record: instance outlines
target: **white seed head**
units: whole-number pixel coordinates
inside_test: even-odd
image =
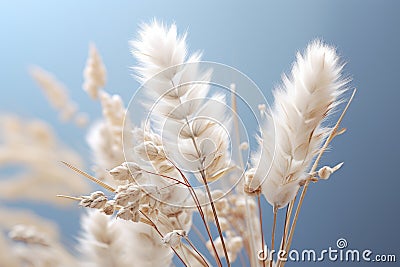
[[[115,180],[119,181],[123,181],[131,179],[130,178],[130,174],[128,168],[122,165],[120,165],[110,170],[109,172]]]
[[[101,209],[103,209],[107,201],[107,197],[103,196],[99,196],[95,198],[90,205],[90,208]]]

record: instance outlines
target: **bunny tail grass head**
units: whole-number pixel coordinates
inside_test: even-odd
[[[334,48],[325,44],[318,39],[310,43],[303,54],[297,53],[297,59],[292,68],[290,76],[283,75],[283,84],[274,91],[275,102],[271,114],[268,114],[266,123],[261,130],[262,135],[259,139],[260,146],[258,151],[253,158],[253,164],[258,167],[254,176],[260,181],[264,180],[262,186],[262,191],[269,203],[275,207],[281,208],[287,205],[295,196],[302,182],[307,176],[307,170],[312,160],[320,149],[329,129],[321,125],[327,116],[331,113],[332,109],[340,103],[339,97],[344,91],[349,79],[343,79],[341,74],[343,66]],[[271,142],[273,136],[275,136],[275,142]]]

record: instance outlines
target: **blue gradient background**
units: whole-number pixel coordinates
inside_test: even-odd
[[[136,63],[129,53],[128,40],[135,37],[138,25],[155,17],[169,23],[175,21],[181,31],[188,30],[188,42],[192,51],[199,49],[204,51],[204,59],[230,65],[242,71],[255,81],[270,100],[272,87],[279,83],[281,73],[289,70],[296,51],[304,48],[309,41],[317,37],[337,46],[344,60],[348,62],[345,72],[353,77],[352,86],[360,89],[343,123],[349,132],[333,141],[332,150],[324,156],[324,161],[328,163],[345,162],[344,167],[327,182],[322,182],[311,186],[303,207],[292,247],[300,249],[309,248],[320,250],[335,246],[336,240],[341,237],[347,238],[349,248],[370,249],[377,253],[395,253],[400,261],[399,244],[399,156],[399,120],[398,116],[400,61],[400,1],[370,1],[366,0],[350,1],[256,1],[252,2],[236,1],[206,1],[186,3],[182,1],[162,1],[147,3],[136,1],[80,1],[17,1],[0,1],[0,91],[0,112],[12,112],[28,118],[38,117],[49,121],[63,140],[81,153],[85,158],[89,158],[89,151],[82,136],[84,132],[72,126],[58,122],[57,117],[27,73],[27,67],[31,64],[36,64],[52,72],[70,88],[72,97],[94,118],[100,111],[98,104],[90,100],[81,88],[83,68],[87,57],[88,43],[95,42],[108,69],[107,91],[121,94],[127,102],[139,85],[133,80],[129,67]],[[27,207],[34,207],[40,214],[59,221],[66,236],[65,242],[72,244],[78,228],[78,213],[76,209],[59,211],[51,207],[43,208],[24,202]],[[302,263],[303,266],[340,266],[346,263]],[[268,234],[271,224],[268,211],[265,224]],[[363,267],[365,263],[352,263]]]

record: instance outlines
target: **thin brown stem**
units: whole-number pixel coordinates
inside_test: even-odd
[[[332,140],[336,135],[339,128],[340,124],[344,117],[355,95],[356,91],[356,89],[354,89],[352,94],[348,102],[335,125],[320,151],[310,171],[310,173],[311,173],[315,172],[321,158],[328,146]],[[310,181],[311,180],[307,180],[305,184],[301,193],[300,198],[298,203],[290,230],[290,231],[287,244],[286,243],[285,251],[288,251],[290,248],[295,229],[299,215],[305,196],[307,192]],[[282,262],[282,267],[284,267],[285,263],[286,262]]]
[[[271,235],[271,253],[274,249],[275,245],[275,237],[276,227],[277,213],[278,209],[279,208],[275,207],[273,209],[273,225]],[[271,256],[269,260],[269,266],[272,267],[273,261],[273,254],[271,254]]]
[[[264,251],[265,247],[265,243],[263,229],[262,213],[261,202],[261,198],[259,193],[257,196],[258,201],[259,217],[260,228],[261,240],[261,249],[263,252],[263,257],[266,255],[264,254],[269,252]],[[263,267],[267,266],[265,264],[265,260],[262,261]]]
[[[212,198],[211,193],[209,189],[208,183],[206,180],[205,176],[203,176],[203,179],[207,193],[210,203],[213,212],[214,218],[221,241],[227,265],[228,267],[232,266],[230,264],[229,258],[226,247],[224,239],[220,225],[216,209]]]
[[[205,266],[209,266],[209,265],[205,258],[204,257],[198,250],[190,240],[189,238],[185,236],[186,237],[184,237],[187,242],[196,252],[201,258],[203,261],[205,265]]]
[[[289,213],[289,207],[291,203],[289,203],[289,204],[286,208],[285,219],[283,231],[282,237],[281,241],[280,250],[283,250],[284,248],[287,236],[288,227],[289,225],[290,217],[288,217]]]
[[[140,210],[138,211],[150,222],[152,226],[155,230],[160,236],[162,238],[164,237],[162,233],[160,231],[156,225],[145,213]],[[173,251],[181,261],[186,267],[188,266],[181,256],[179,255],[175,249],[171,246],[171,248]]]
[[[178,179],[165,175],[159,173],[151,172],[153,171],[142,170],[145,172],[149,174],[151,174],[162,177],[168,179],[172,180],[179,184],[181,184],[187,187],[189,187],[189,185],[183,182],[178,180]]]
[[[194,245],[187,236],[184,236],[185,239],[194,250],[206,264],[206,266],[209,266],[207,262],[203,256]],[[181,228],[179,229],[183,229],[183,227],[178,217],[179,216],[175,216],[175,218],[179,227]],[[197,258],[197,256],[193,255],[194,256]]]
[[[192,197],[195,202],[196,207],[198,211],[206,229],[207,234],[211,243],[214,252],[216,263],[217,263],[219,267],[222,267],[222,263],[218,255],[211,233],[203,211],[200,203],[196,193],[192,186],[191,186],[189,181],[183,173],[171,160],[167,159],[175,168],[180,174],[185,183],[189,185],[188,188],[190,193]]]
[[[216,213],[214,212],[215,208],[212,201],[212,197],[210,200],[213,208],[214,217],[216,218],[216,222],[224,250],[225,255],[228,265],[228,267],[230,267],[230,265],[228,255],[226,249],[224,240],[220,227]],[[191,139],[195,149],[199,157],[200,164],[203,165],[203,163],[201,159],[201,154],[196,141],[194,137],[193,131],[187,117],[185,117],[185,121],[191,133]],[[203,221],[205,224],[208,233],[210,238],[215,255],[218,260],[218,264],[222,266],[222,263],[219,257],[212,238],[210,230],[209,230],[207,222],[205,220],[204,213],[203,216]],[[206,188],[208,188],[206,177],[203,171],[200,171],[203,179],[206,185]],[[171,83],[174,89],[176,87],[173,81],[171,79]],[[178,97],[180,103],[182,103],[182,101],[180,97]],[[199,206],[199,210],[201,210],[200,204]],[[187,182],[189,184],[190,184],[188,180]]]

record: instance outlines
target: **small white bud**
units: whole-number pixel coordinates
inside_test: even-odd
[[[332,168],[328,166],[325,166],[319,169],[318,171],[318,175],[321,179],[325,179],[325,180],[329,178],[331,174],[338,170],[343,164],[343,162],[338,164]]]
[[[182,237],[186,236],[186,232],[183,230],[174,230],[174,231],[167,233],[162,239],[163,243],[166,244],[170,245],[171,247],[175,248],[180,244],[181,238]]]

